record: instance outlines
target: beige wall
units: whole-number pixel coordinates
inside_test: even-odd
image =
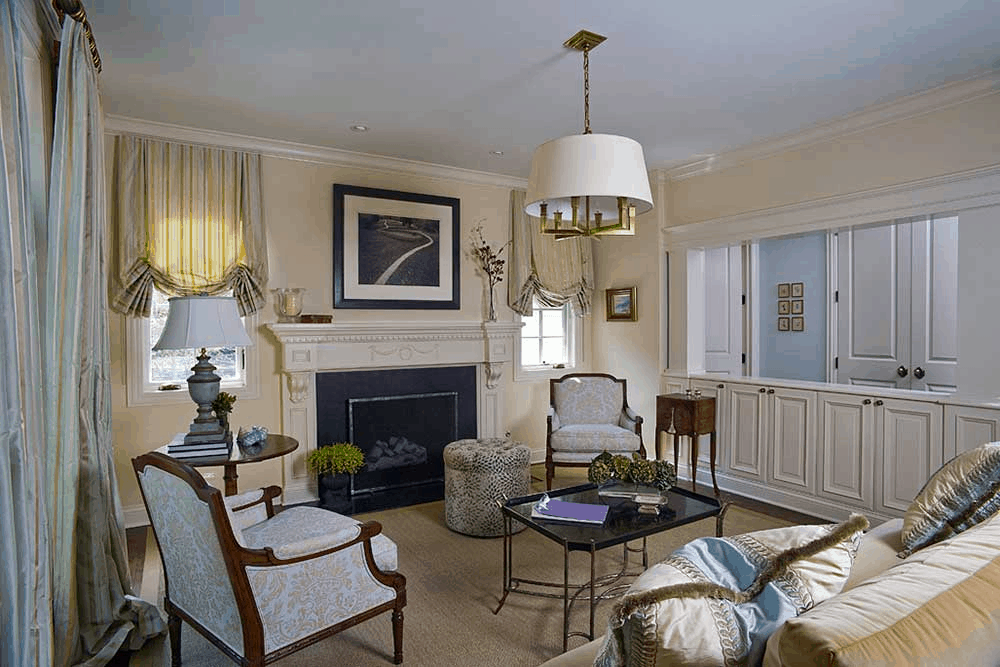
[[[824,141],[802,149],[792,150],[745,164],[673,182],[668,190],[671,203],[668,225],[673,226],[758,210],[905,183],[997,164],[1000,151],[1000,92],[961,105],[879,126],[833,140]]]
[[[481,321],[485,313],[486,288],[471,259],[466,255],[471,227],[482,220],[487,240],[501,243],[509,237],[509,188],[358,169],[266,156],[262,168],[263,205],[268,232],[270,287],[305,287],[304,313],[331,313],[337,322],[385,319]],[[334,183],[340,183],[460,198],[461,202],[461,310],[333,310],[332,305],[333,260],[332,215]],[[124,316],[112,314],[112,345],[113,423],[117,469],[122,502],[129,525],[142,521],[141,500],[130,463],[130,458],[164,444],[178,431],[185,431],[195,413],[193,403],[132,407],[126,405],[125,366],[127,352]],[[283,390],[278,345],[262,325],[276,321],[271,294],[267,305],[259,314],[258,345],[251,350],[261,367],[259,399],[238,399],[231,419],[234,426],[260,423],[276,433],[281,431],[281,395]],[[544,441],[537,442],[537,423],[541,421],[544,435],[544,406],[531,398],[542,391],[530,385],[510,386],[507,398],[510,429],[533,447],[544,449]],[[239,489],[282,483],[282,465],[277,460],[239,467]],[[507,284],[497,286],[499,320],[510,321],[515,317],[503,302]],[[214,474],[213,484],[222,487],[222,469],[202,469],[203,473]],[[512,369],[504,369],[509,380]]]

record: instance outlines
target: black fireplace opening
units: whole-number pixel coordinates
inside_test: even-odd
[[[365,466],[352,477],[349,506],[338,503],[337,511],[355,513],[443,499],[444,483],[443,449],[448,443],[461,438],[475,438],[477,431],[476,400],[476,367],[462,366],[322,373],[316,375],[317,425],[318,445],[346,441],[356,444],[365,455]]]

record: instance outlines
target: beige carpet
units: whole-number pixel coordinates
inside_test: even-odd
[[[493,614],[502,592],[502,539],[473,538],[454,533],[444,526],[443,501],[408,507],[357,516],[359,520],[376,519],[382,524],[384,532],[398,545],[400,570],[407,578],[408,604],[404,611],[404,664],[414,667],[487,666],[508,667],[535,666],[562,652],[562,601],[512,594],[498,615]],[[390,665],[393,659],[390,615],[386,614],[322,641],[274,664],[281,667]],[[527,529],[514,537],[514,575],[551,581],[562,581],[562,547]],[[656,562],[694,537],[714,535],[715,519],[708,519],[663,533],[649,539],[650,562]],[[184,667],[203,667],[235,664],[185,624],[182,643],[182,658]],[[786,521],[734,506],[725,518],[726,535],[789,525]],[[616,571],[621,562],[621,546],[598,552],[598,573]],[[571,579],[582,580],[588,575],[589,557],[581,552],[571,554]],[[589,616],[583,599],[571,615],[571,630],[586,630]],[[595,635],[603,634],[605,620],[613,602],[607,600],[599,605],[595,619]],[[141,591],[155,590],[159,581],[147,581],[147,575],[159,579],[159,567],[145,567]],[[580,637],[570,639],[570,649],[586,641]]]

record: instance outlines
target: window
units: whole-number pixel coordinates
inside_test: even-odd
[[[578,338],[581,329],[569,303],[555,307],[544,306],[534,299],[533,304],[533,314],[529,317],[520,317],[523,324],[518,344],[515,379],[536,379],[540,376],[549,377],[558,377],[577,365],[578,359],[578,352],[581,348]]]
[[[128,363],[129,368],[128,401],[129,406],[154,404],[164,402],[190,402],[186,381],[196,360],[199,350],[152,350],[165,324],[168,311],[168,296],[154,288],[150,318],[130,317],[128,323],[129,330]],[[219,376],[222,388],[241,397],[251,398],[256,396],[256,368],[255,359],[246,348],[220,348],[207,350]],[[248,333],[253,340],[255,316],[243,318]],[[164,389],[174,384],[178,389]]]

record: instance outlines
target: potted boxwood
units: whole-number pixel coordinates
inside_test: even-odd
[[[228,434],[230,430],[229,425],[229,416],[232,411],[237,398],[235,395],[224,391],[220,391],[212,403],[212,408],[224,432]]]
[[[320,502],[323,507],[340,512],[350,509],[350,477],[364,466],[364,454],[354,443],[340,442],[321,446],[306,456],[306,464],[308,469],[318,474]]]

